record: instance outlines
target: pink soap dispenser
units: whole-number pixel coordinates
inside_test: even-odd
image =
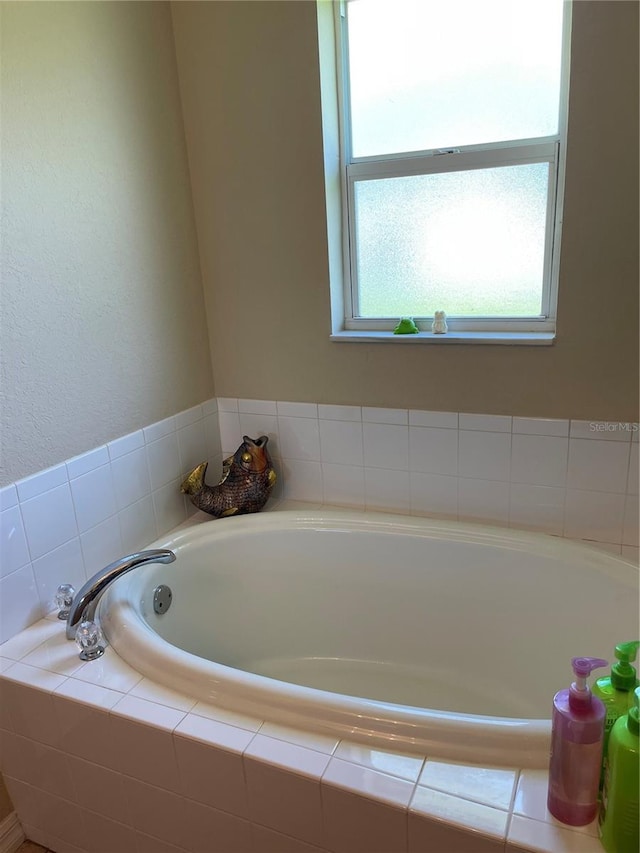
[[[604,659],[588,658],[572,658],[575,681],[570,688],[559,691],[554,697],[553,708],[549,778],[547,805],[552,815],[566,824],[580,826],[591,822],[597,815],[599,782],[606,711],[604,703],[592,694],[587,683],[587,678],[593,669],[609,665]]]

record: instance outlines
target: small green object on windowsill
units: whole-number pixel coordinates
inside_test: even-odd
[[[393,334],[401,335],[402,334],[415,334],[419,333],[419,330],[413,319],[409,317],[405,317],[400,319],[398,324],[393,331]]]

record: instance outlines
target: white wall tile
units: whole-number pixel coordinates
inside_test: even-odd
[[[72,498],[69,484],[67,483],[21,503],[21,510],[29,549],[32,559],[36,559],[76,536],[78,531]]]
[[[590,421],[572,420],[570,423],[570,437],[574,438],[595,439],[613,441],[626,442],[630,440],[632,433],[632,425],[624,422]]]
[[[182,781],[182,792],[189,798],[241,817],[248,817],[248,811],[242,754],[253,738],[253,733],[195,716],[190,720],[192,736],[187,736],[190,732],[189,728],[181,724],[175,732],[174,744]],[[194,720],[198,728],[193,728]]]
[[[318,414],[318,407],[316,403],[284,402],[278,401],[276,405],[277,409],[277,413],[279,417],[283,416],[298,417],[317,418]]]
[[[180,475],[184,476],[194,469],[199,464],[207,459],[206,439],[203,420],[200,420],[178,430],[176,434],[178,445],[180,464]]]
[[[220,412],[238,412],[238,398],[219,397],[217,398],[218,410]]]
[[[312,501],[323,501],[322,471],[320,462],[313,462],[287,459],[282,461],[283,485],[283,497],[287,500]]]
[[[252,834],[252,845],[251,852],[260,851],[260,853],[325,853],[314,845],[310,845],[298,839],[294,839],[290,837],[258,825],[252,824],[251,828]]]
[[[222,455],[220,428],[217,410],[214,414],[205,416],[203,423],[205,431],[206,453],[206,458],[210,461]]]
[[[29,564],[0,580],[0,642],[5,642],[38,619],[43,614],[38,595],[36,582],[31,565]]]
[[[231,412],[220,410],[219,415],[219,427],[222,453],[226,455],[235,452],[242,440],[242,433],[239,416],[237,412]]]
[[[143,428],[143,432],[146,443],[151,443],[175,432],[175,417],[172,416]]]
[[[138,780],[122,776],[121,781],[125,804],[125,811],[121,819],[126,815],[126,821],[137,830],[156,836],[183,849],[187,848],[189,841],[189,830],[185,820],[184,799],[173,792],[166,791]]]
[[[140,430],[126,435],[107,444],[109,456],[112,461],[141,448],[143,448],[145,444],[144,432]]]
[[[246,754],[244,762],[250,818],[253,822],[322,848],[324,838],[322,808],[319,778],[313,779],[282,770],[274,765],[253,759]]]
[[[567,488],[609,492],[622,493],[626,491],[630,450],[630,442],[625,442],[600,440],[570,439]]]
[[[134,778],[173,792],[179,792],[181,783],[173,745],[171,732],[134,722],[117,715],[116,711],[122,700],[110,714],[109,720],[112,748],[113,752],[108,766],[112,769],[116,769]]]
[[[545,486],[564,487],[566,480],[567,472],[569,444],[567,439],[552,436],[540,435],[527,435],[513,434],[512,439],[512,447],[510,473],[511,482]]]
[[[364,455],[364,463],[367,467],[376,468],[384,468],[407,471],[409,466],[409,432],[407,426],[363,423]]]
[[[108,464],[110,460],[109,454],[106,446],[102,446],[67,461],[66,464],[69,480],[73,479]]]
[[[68,482],[68,476],[65,464],[60,464],[32,475],[19,481],[15,484],[17,489],[19,500],[22,502],[38,496]]]
[[[111,467],[115,494],[116,506],[120,510],[150,494],[151,488],[146,450],[144,446],[124,455],[119,456],[112,460]]]
[[[124,554],[134,553],[154,541],[158,536],[155,518],[152,497],[149,496],[137,502],[118,514],[123,550]]]
[[[411,471],[410,476],[411,504],[411,511],[413,515],[426,515],[439,517],[454,518],[458,516],[458,478],[435,474],[427,474]]]
[[[405,851],[407,843],[407,814],[405,809],[382,804],[366,796],[359,796],[323,783],[323,814],[327,845],[333,853],[371,853],[375,851]]]
[[[468,479],[460,478],[458,484],[458,511],[460,519],[480,520],[502,524],[507,524],[509,515],[509,483],[476,479]]]
[[[322,462],[355,466],[363,466],[363,436],[361,424],[356,422],[334,421],[321,419],[319,423],[321,455]]]
[[[68,762],[74,785],[74,799],[81,807],[90,809],[106,817],[122,821],[127,810],[125,796],[123,788],[123,778],[120,773],[109,770],[94,763],[80,759],[75,756],[68,756]]]
[[[627,491],[629,494],[638,495],[639,475],[639,443],[633,442],[630,449],[629,470],[627,485]]]
[[[111,465],[105,465],[70,481],[70,484],[79,532],[84,532],[109,518],[115,514],[117,510]]]
[[[301,418],[279,417],[279,440],[280,452],[283,459],[292,460],[321,461],[320,448],[319,426],[316,420]]]
[[[30,559],[20,509],[17,505],[0,512],[0,578],[26,565]]]
[[[447,793],[418,785],[410,806],[411,813],[424,818],[431,818],[438,822],[470,832],[487,836],[503,843],[506,835],[509,814],[507,810],[496,808]]]
[[[256,853],[252,843],[251,824],[246,820],[213,808],[189,800],[184,798],[183,805],[185,822],[188,829],[188,850],[192,853]]]
[[[80,535],[80,541],[87,579],[91,577],[99,570],[124,555],[118,517],[115,516]]]
[[[455,476],[458,472],[458,434],[457,430],[423,427],[409,427],[409,449],[410,469],[414,471]]]
[[[175,429],[178,431],[186,427],[194,424],[202,420],[203,414],[201,405],[197,405],[189,408],[178,413],[174,416],[175,420]]]
[[[456,429],[458,428],[458,413],[409,410],[409,425],[415,426]]]
[[[598,540],[602,542],[621,543],[624,514],[625,496],[620,494],[567,489],[565,504],[565,514],[564,535],[569,538]]]
[[[324,419],[335,420],[358,421],[362,421],[362,411],[361,407],[344,405],[336,405],[318,404],[318,417]]]
[[[411,508],[411,500],[409,471],[374,468],[365,468],[365,505],[367,509],[400,513],[409,513]]]
[[[137,853],[185,853],[184,848],[179,848],[163,840],[148,835],[136,830],[136,844]]]
[[[11,484],[0,489],[0,512],[18,505],[18,499],[17,490],[15,484]]]
[[[639,536],[639,500],[637,495],[629,495],[626,497],[625,512],[623,527],[622,544],[637,547]]]
[[[171,433],[159,439],[147,444],[147,456],[151,488],[155,490],[180,477],[181,471],[177,439],[175,433]]]
[[[408,853],[424,853],[424,851],[434,851],[450,853],[504,853],[504,841],[500,839],[484,837],[470,826],[464,829],[454,827],[446,822],[424,816],[414,812],[409,812],[408,821]]]
[[[364,493],[364,470],[361,466],[337,465],[322,462],[323,489],[324,503],[348,506],[363,509],[365,504]]]
[[[512,432],[516,434],[543,435],[561,437],[565,437],[569,435],[569,420],[533,418],[513,417]]]
[[[55,597],[58,586],[63,583],[71,583],[77,591],[82,587],[87,578],[79,538],[74,538],[40,558],[33,561],[33,571],[37,582],[39,599],[44,614],[56,608]]]
[[[542,532],[549,534],[561,536],[563,532],[565,489],[525,484],[512,483],[510,487],[509,500],[509,525],[512,527]]]
[[[511,435],[494,432],[459,430],[459,441],[458,470],[460,477],[507,481],[509,477],[511,446]]]
[[[391,409],[375,407],[362,407],[362,418],[363,422],[367,422],[383,424],[387,424],[408,425],[408,411],[404,409]]]
[[[158,535],[162,535],[183,522],[186,518],[185,498],[180,491],[180,480],[176,480],[155,491],[152,496]]]
[[[459,413],[459,428],[462,430],[475,430],[497,432],[510,432],[512,427],[512,420],[511,416],[475,414]]]
[[[241,413],[250,413],[260,415],[266,415],[277,416],[277,406],[275,401],[261,400],[238,399],[238,411]]]

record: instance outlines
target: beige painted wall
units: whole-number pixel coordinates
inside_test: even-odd
[[[224,396],[325,402],[553,417],[637,419],[638,394],[638,6],[631,2],[575,2],[574,7],[571,93],[566,198],[557,341],[553,347],[439,346],[333,343],[328,339],[330,324],[316,13],[314,2],[177,2],[172,9],[217,394]]]
[[[154,2],[2,2],[2,92],[2,367],[1,392],[2,485],[63,460],[207,399],[214,393],[186,155],[169,6]]]

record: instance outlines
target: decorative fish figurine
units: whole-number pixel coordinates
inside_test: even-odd
[[[277,479],[267,447],[268,437],[264,435],[255,440],[247,436],[243,436],[243,442],[234,454],[223,461],[223,472],[219,483],[213,487],[204,483],[208,462],[203,462],[191,471],[182,483],[180,489],[182,493],[189,495],[191,501],[197,508],[218,518],[239,514],[259,512],[264,506]]]

